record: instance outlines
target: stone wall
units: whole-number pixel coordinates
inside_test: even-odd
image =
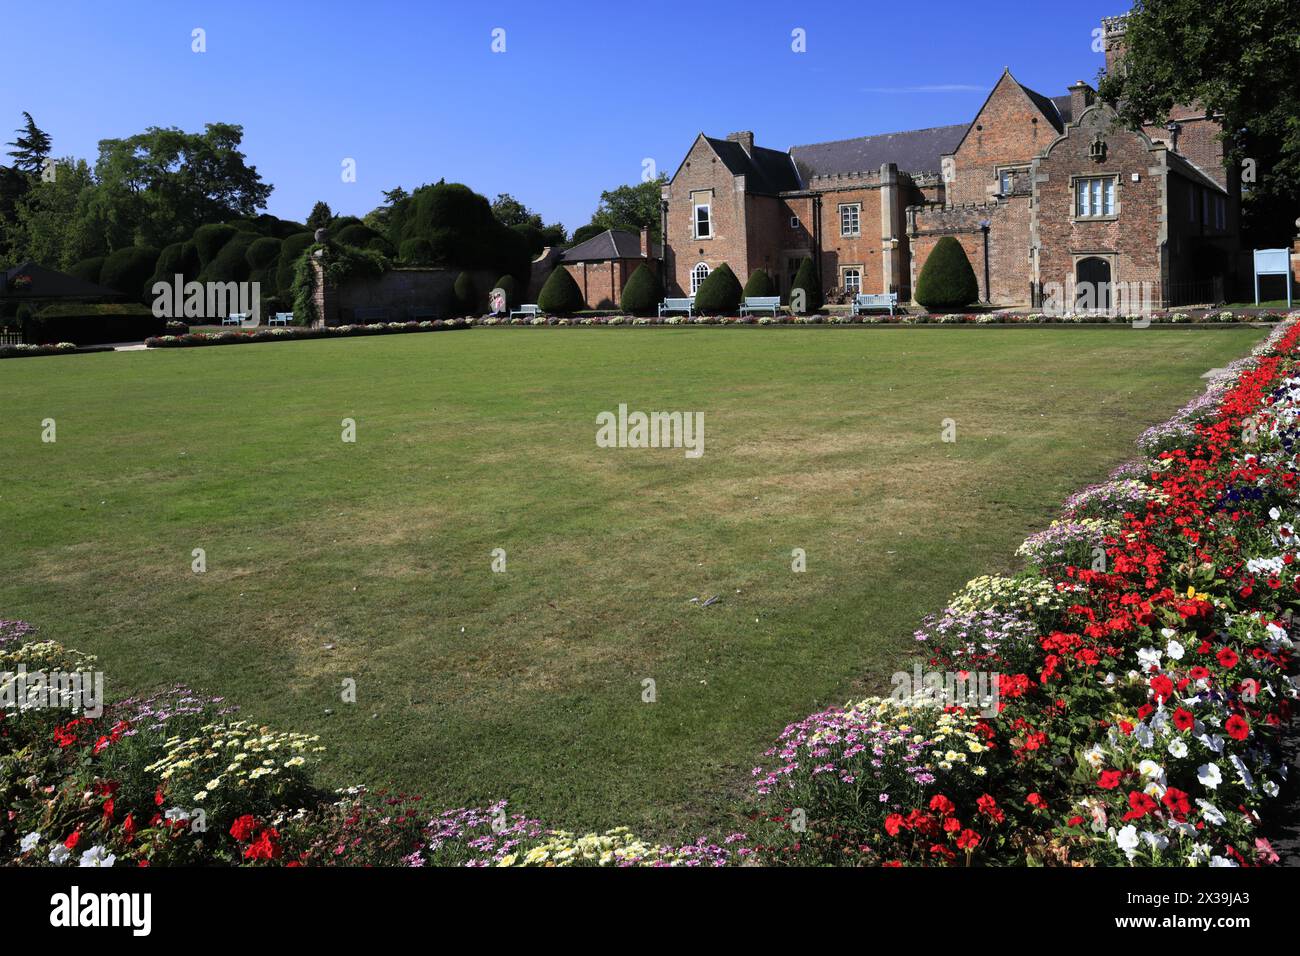
[[[439,268],[393,268],[377,278],[351,280],[329,288],[323,283],[320,265],[316,262],[317,278],[314,296],[318,316],[328,326],[352,324],[357,321],[356,312],[361,309],[386,309],[389,321],[408,321],[415,310],[433,309],[433,318],[450,318],[456,315],[454,283],[462,270]],[[487,296],[500,276],[480,269],[470,273],[476,292],[475,314],[486,311]]]

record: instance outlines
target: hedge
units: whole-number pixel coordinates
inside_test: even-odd
[[[455,280],[453,288],[455,305],[459,315],[468,315],[476,312],[479,297],[472,277],[466,272],[461,272]]]
[[[206,263],[198,278],[202,282],[238,282],[248,280],[251,272],[247,255],[249,248],[261,238],[251,232],[239,232],[232,236],[221,248],[214,258]]]
[[[568,270],[562,266],[557,266],[553,270],[540,291],[537,303],[542,312],[554,314],[572,314],[585,308],[585,303],[580,289]]]
[[[759,297],[771,297],[775,294],[770,276],[764,269],[760,268],[752,272],[743,289],[744,298]]]
[[[155,317],[149,308],[138,305],[126,307],[79,305],[48,309],[23,321],[23,338],[27,344],[51,344],[70,342],[80,346],[120,342],[137,341],[166,332],[166,319]]]
[[[154,272],[160,253],[155,247],[132,246],[116,250],[106,257],[100,273],[100,283],[133,299],[140,299],[148,293],[149,281]]]
[[[403,263],[411,265],[429,265],[433,263],[434,257],[434,251],[432,245],[427,238],[418,237],[404,240],[400,246],[397,258]]]
[[[149,348],[178,348],[246,344],[273,341],[291,341],[326,338],[339,338],[444,331],[472,328],[470,324],[460,319],[440,320],[442,319],[324,327],[271,327],[252,330],[203,332],[191,332],[179,335],[160,335],[147,338],[144,344]]]
[[[695,297],[695,310],[702,314],[734,314],[738,309],[742,292],[740,283],[728,265],[724,263],[713,270],[698,287]]]
[[[517,286],[516,279],[511,275],[507,274],[500,277],[497,281],[495,287],[501,289],[505,296],[507,310],[516,304],[518,298],[516,290]]]
[[[800,314],[809,314],[817,312],[822,308],[823,302],[822,291],[814,263],[810,257],[805,257],[798,268],[792,288],[791,305],[794,305],[794,290],[803,290],[804,296],[803,308],[799,310]]]
[[[626,312],[637,315],[646,315],[656,312],[660,299],[659,283],[656,274],[643,262],[633,272],[623,289],[620,300],[620,307]]]
[[[92,283],[98,284],[100,276],[106,257],[100,256],[82,260],[69,267],[68,274]]]
[[[929,311],[958,309],[979,299],[979,288],[974,272],[963,248],[955,237],[943,236],[936,244],[921,269],[914,295],[915,300]]]
[[[195,232],[193,237],[201,269],[205,268],[213,261],[224,246],[237,234],[238,230],[233,226],[222,224],[209,224],[199,227]]]
[[[294,277],[294,268],[298,260],[307,249],[314,244],[314,235],[310,232],[300,232],[283,239],[280,249],[280,254],[276,270],[276,289],[282,294],[287,294],[292,285]]]

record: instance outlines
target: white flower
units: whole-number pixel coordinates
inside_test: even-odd
[[[1254,780],[1252,775],[1240,757],[1235,754],[1230,754],[1229,759],[1238,773],[1239,779],[1248,790],[1254,790]]]
[[[1176,640],[1170,640],[1167,646],[1166,651],[1167,656],[1172,660],[1180,660],[1184,657],[1185,650],[1184,646]]]
[[[1221,825],[1225,822],[1227,818],[1217,807],[1205,800],[1201,799],[1197,799],[1197,805],[1201,808],[1204,818],[1211,824],[1216,826]]]
[[[1169,841],[1167,837],[1163,835],[1148,831],[1144,831],[1141,835],[1143,839],[1151,846],[1157,850],[1164,850],[1168,845]]]
[[[1279,791],[1277,783],[1271,780],[1266,780],[1260,785],[1268,797],[1276,797]]]
[[[1218,856],[1212,856],[1209,866],[1214,867],[1237,867],[1238,864],[1224,857]]]
[[[1167,748],[1170,755],[1176,758],[1181,758],[1187,755],[1188,751],[1188,745],[1180,738],[1175,738]]]
[[[1134,825],[1130,824],[1118,831],[1115,838],[1117,846],[1123,851],[1128,859],[1132,860],[1136,854],[1139,841],[1137,830]]]
[[[70,857],[71,852],[66,846],[61,843],[56,843],[51,849],[48,858],[51,863],[55,865],[61,865]]]
[[[1134,737],[1142,747],[1147,748],[1152,747],[1155,741],[1154,734],[1150,727],[1144,723],[1139,723],[1134,730]]]
[[[190,817],[187,810],[177,807],[169,809],[165,812],[164,817],[167,821],[175,823],[178,822],[188,822]]]
[[[1162,656],[1162,652],[1152,647],[1148,647],[1137,650],[1137,656],[1143,672],[1149,671],[1153,669],[1158,670]]]
[[[79,867],[112,867],[116,859],[115,855],[108,853],[103,846],[97,845],[84,852],[79,862]]]
[[[1154,760],[1146,759],[1140,762],[1137,769],[1146,777],[1153,779],[1158,779],[1163,775],[1164,771]]]
[[[26,853],[35,848],[39,843],[42,835],[36,830],[25,835],[20,842],[20,848],[21,852]]]
[[[1217,789],[1218,785],[1222,782],[1222,774],[1216,764],[1212,763],[1207,763],[1199,767],[1197,772],[1200,783],[1208,789]]]
[[[1082,754],[1085,761],[1090,765],[1092,769],[1097,770],[1101,768],[1105,761],[1104,751],[1098,745],[1094,745]]]

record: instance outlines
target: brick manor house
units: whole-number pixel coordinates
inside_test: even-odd
[[[734,133],[721,140],[700,133],[663,192],[663,272],[669,295],[691,295],[709,272],[725,261],[743,284],[754,269],[764,268],[787,298],[800,260],[813,256],[826,292],[897,292],[901,301],[909,301],[921,268],[940,236],[954,236],[962,244],[977,275],[982,299],[997,305],[1042,306],[1046,290],[1097,289],[1095,306],[1106,308],[1115,283],[1151,283],[1153,307],[1221,300],[1238,267],[1239,181],[1223,164],[1218,122],[1196,107],[1176,107],[1167,125],[1129,130],[1086,82],[1078,81],[1063,95],[1050,98],[1023,86],[1006,70],[971,123],[793,147],[785,152],[755,145],[752,132]],[[1107,71],[1123,56],[1124,16],[1102,21]]]

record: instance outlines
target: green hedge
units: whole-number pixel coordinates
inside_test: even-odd
[[[743,296],[747,298],[770,297],[775,294],[770,276],[764,269],[760,268],[752,272],[743,289]]]
[[[314,235],[310,232],[298,232],[284,239],[281,244],[280,255],[276,271],[276,288],[283,294],[287,293],[292,285],[294,277],[294,267],[303,254],[314,242]]]
[[[225,245],[237,234],[238,230],[233,226],[222,224],[209,224],[199,227],[195,232],[193,237],[201,269],[205,268],[214,260]]]
[[[100,283],[133,299],[140,299],[148,293],[147,285],[154,272],[160,254],[158,249],[144,246],[134,246],[115,250],[106,257],[100,275]]]
[[[261,238],[251,232],[241,232],[235,234],[221,247],[216,256],[205,264],[198,278],[203,282],[220,282],[245,281],[249,279],[251,270],[247,257],[248,249]]]
[[[546,314],[566,315],[575,313],[586,307],[581,291],[576,282],[564,266],[557,266],[553,270],[540,291],[537,305]]]
[[[92,283],[98,284],[106,257],[100,256],[81,260],[69,268],[68,274]]]
[[[517,284],[515,278],[511,275],[507,274],[500,277],[497,281],[494,288],[499,288],[505,293],[507,309],[512,308],[519,301],[517,291]]]
[[[738,311],[742,290],[740,283],[728,265],[723,263],[710,272],[698,288],[695,297],[695,310],[702,315],[731,315]]]
[[[929,311],[947,311],[959,309],[979,299],[979,289],[975,275],[964,249],[955,237],[943,236],[936,244],[921,269],[914,294],[915,300]]]
[[[619,304],[623,311],[636,315],[647,315],[656,313],[660,298],[660,290],[657,275],[643,262],[637,268],[629,278],[622,291]]]
[[[410,265],[429,265],[433,263],[434,257],[433,246],[427,238],[417,237],[402,241],[397,258],[403,263]]]
[[[810,314],[818,312],[823,304],[822,290],[813,261],[810,257],[805,257],[800,264],[792,288],[792,295],[791,304],[793,305],[793,290],[802,289],[804,293],[804,300],[802,314]]]
[[[477,311],[478,299],[478,293],[472,278],[467,272],[461,272],[456,278],[453,288],[455,300],[455,305],[459,315],[468,315],[473,314]]]
[[[53,344],[61,342],[72,342],[78,345],[94,345],[117,342],[138,341],[165,333],[167,319],[153,316],[150,309],[138,304],[124,305],[103,305],[72,304],[47,309],[23,321],[23,340],[29,344]]]

